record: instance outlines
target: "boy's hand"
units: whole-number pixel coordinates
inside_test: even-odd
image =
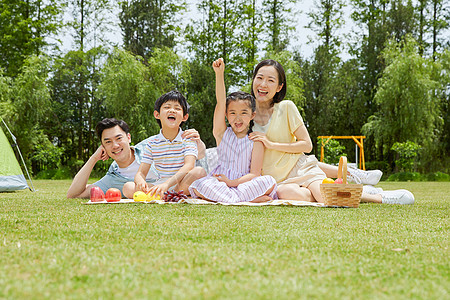
[[[224,71],[225,65],[223,59],[224,58],[219,58],[218,60],[214,61],[212,65],[215,72],[218,73],[223,73]]]
[[[148,192],[148,194],[152,196],[156,196],[159,195],[162,200],[164,196],[165,191],[166,193],[170,187],[165,183],[161,183],[163,184],[156,185],[150,188]]]
[[[144,193],[148,193],[149,189],[147,182],[143,181],[143,182],[141,181],[139,182],[135,182],[136,186],[136,190],[139,191],[143,191]]]
[[[109,157],[106,151],[102,145],[100,146],[99,146],[97,150],[96,150],[92,156],[96,161],[102,160],[105,161],[108,159],[109,159]]]

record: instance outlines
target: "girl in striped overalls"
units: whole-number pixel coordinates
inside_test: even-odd
[[[214,113],[213,134],[216,140],[218,155],[218,164],[208,176],[193,182],[189,188],[191,196],[217,202],[233,203],[242,202],[265,202],[276,198],[276,180],[270,176],[261,176],[262,163],[264,151],[264,145],[260,142],[253,142],[248,138],[248,134],[252,129],[256,106],[255,100],[252,95],[242,92],[235,92],[226,97],[224,81],[224,64],[223,59],[218,59],[212,64],[216,75],[216,96],[217,102]],[[225,124],[227,118],[230,128]]]

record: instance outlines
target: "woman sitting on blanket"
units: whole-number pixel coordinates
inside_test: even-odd
[[[337,168],[331,168],[326,165],[320,165],[314,155],[304,155],[312,151],[312,143],[308,132],[304,124],[301,116],[295,104],[288,100],[283,100],[286,94],[287,86],[285,72],[281,64],[273,60],[264,60],[257,65],[253,73],[252,86],[252,94],[256,100],[256,115],[254,119],[253,133],[249,135],[251,140],[263,143],[265,147],[262,174],[274,176],[278,184],[277,194],[280,199],[290,199],[323,202],[320,190],[320,184],[325,177],[336,177]],[[414,204],[414,195],[407,190],[387,191],[369,186],[365,186],[361,200],[367,202],[401,204]],[[369,172],[348,170],[354,173],[370,174]],[[382,175],[379,170],[379,176],[375,183],[376,184]],[[323,170],[327,169],[327,175]]]
[[[253,96],[243,92],[235,92],[226,97],[224,79],[224,64],[223,59],[219,59],[212,64],[216,75],[216,96],[217,102],[214,114],[213,132],[218,148],[219,162],[216,168],[206,177],[194,181],[189,188],[190,195],[211,201],[228,203],[247,202],[264,202],[272,200],[276,195],[276,183],[274,178],[270,176],[260,176],[264,151],[264,145],[259,141],[254,142],[249,139],[248,133],[251,129],[252,120],[255,115],[256,102]],[[226,126],[226,119],[228,120],[230,127]]]

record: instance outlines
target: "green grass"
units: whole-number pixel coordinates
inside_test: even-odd
[[[128,204],[124,205],[81,205],[82,199],[64,199],[70,181],[40,181],[34,182],[38,192],[23,191],[12,193],[0,193],[0,223],[2,235],[0,242],[0,298],[21,299],[153,298],[174,299],[295,299],[299,298],[358,299],[448,299],[450,281],[448,239],[449,234],[450,182],[384,182],[379,185],[385,189],[407,188],[416,195],[416,205],[410,206],[363,204],[357,209],[340,209],[305,207],[248,207]]]

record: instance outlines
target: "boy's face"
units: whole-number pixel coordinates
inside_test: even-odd
[[[160,120],[162,128],[179,128],[180,124],[188,119],[189,114],[183,115],[183,109],[181,105],[177,101],[173,101],[169,100],[161,105],[160,112],[155,110],[154,113],[155,118]]]
[[[121,126],[116,126],[111,128],[105,129],[102,134],[101,142],[106,151],[109,156],[117,162],[126,161],[128,160],[130,155],[131,149],[130,147],[131,137],[129,133],[128,134],[119,127]]]

